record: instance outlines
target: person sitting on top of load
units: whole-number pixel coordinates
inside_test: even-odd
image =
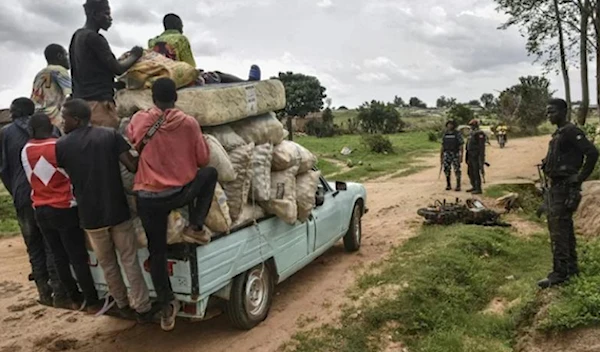
[[[175,61],[185,62],[196,68],[196,64],[189,40],[183,33],[183,22],[179,16],[171,13],[166,15],[163,20],[164,32],[158,36],[149,40],[148,45],[149,49]],[[199,80],[200,85],[216,83],[227,83],[244,82],[244,80],[233,75],[217,71],[213,72],[207,72],[200,70],[201,74]],[[261,78],[260,68],[256,65],[252,65],[250,71],[248,81],[259,81]]]

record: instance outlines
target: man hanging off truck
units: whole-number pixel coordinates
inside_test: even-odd
[[[447,183],[446,190],[449,191],[452,189],[451,180],[451,172],[453,167],[456,177],[456,192],[461,191],[461,166],[463,158],[463,152],[464,140],[461,132],[457,130],[457,126],[455,120],[449,120],[446,124],[446,131],[442,139],[442,144],[440,156],[440,160],[443,167]]]

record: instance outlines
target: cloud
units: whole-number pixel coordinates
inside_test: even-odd
[[[416,96],[432,104],[439,95],[454,96],[461,100],[477,98],[484,92],[494,92],[516,83],[519,76],[540,73],[540,69],[530,63],[524,48],[524,40],[516,30],[500,31],[496,28],[505,20],[505,16],[496,12],[494,0],[343,0],[288,0],[284,1],[268,0],[136,0],[120,1],[112,0],[114,27],[103,33],[117,56],[135,45],[147,46],[147,40],[163,32],[162,16],[173,11],[181,16],[199,66],[208,70],[220,70],[246,78],[251,64],[260,64],[264,77],[275,76],[281,71],[294,71],[317,76],[336,105],[356,106],[371,99],[390,100],[396,95],[405,97]],[[44,65],[43,48],[52,42],[68,46],[72,35],[85,21],[81,0],[48,1],[36,0],[0,2],[0,49],[4,54],[0,59],[0,106],[6,106],[15,97],[30,94],[32,78]],[[578,99],[577,73],[573,72],[574,99]],[[553,79],[554,88],[563,89],[559,79]]]

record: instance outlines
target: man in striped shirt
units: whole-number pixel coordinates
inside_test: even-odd
[[[42,110],[50,119],[53,125],[59,128],[62,128],[61,108],[66,99],[72,92],[72,84],[69,72],[70,66],[67,51],[61,46],[57,44],[50,44],[44,51],[48,66],[41,70],[36,76],[33,85],[31,99],[36,104],[36,108]]]
[[[52,136],[53,128],[49,117],[43,113],[39,113],[32,116],[30,122],[30,128],[33,138],[23,148],[21,156],[23,167],[32,189],[31,197],[35,211],[35,216],[41,231],[53,254],[54,262],[59,278],[66,288],[68,296],[76,306],[84,308],[90,313],[96,313],[101,307],[88,264],[88,255],[85,242],[85,234],[80,225],[76,201],[73,194],[70,178],[65,171],[57,166],[56,153],[56,138]],[[71,273],[69,264],[72,265],[83,294],[79,290],[76,282]]]

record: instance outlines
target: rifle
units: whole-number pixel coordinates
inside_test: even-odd
[[[485,171],[485,167],[489,167],[491,166],[488,162],[484,162],[481,167],[481,172],[482,178],[484,185],[486,182]]]
[[[536,165],[540,179],[540,185],[543,198],[542,203],[536,212],[537,217],[540,218],[544,214],[548,214],[549,206],[549,195],[548,197],[549,187],[548,180],[546,176],[543,171],[543,165],[541,164]]]

